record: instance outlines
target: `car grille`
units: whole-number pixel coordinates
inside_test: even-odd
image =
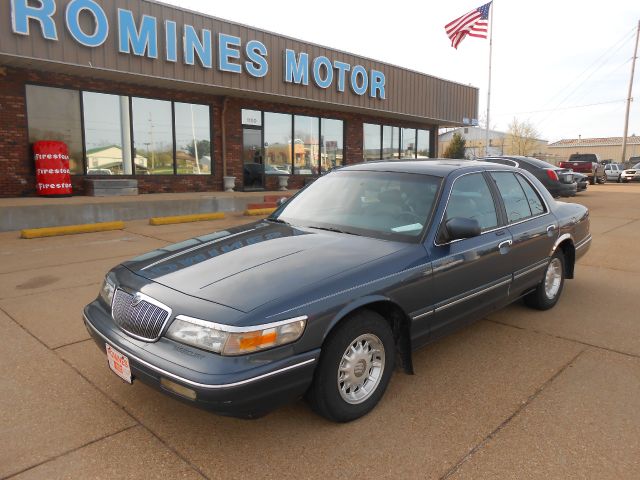
[[[117,325],[124,331],[132,336],[145,340],[157,340],[161,333],[163,327],[170,315],[170,311],[168,307],[164,308],[157,304],[151,298],[132,295],[118,288],[114,295],[112,306],[112,316]]]

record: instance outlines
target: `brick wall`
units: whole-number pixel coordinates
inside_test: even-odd
[[[28,138],[26,111],[25,84],[32,83],[55,87],[90,90],[122,95],[139,96],[210,105],[212,109],[213,175],[153,175],[119,176],[119,178],[137,178],[141,193],[206,191],[222,191],[222,112],[225,101],[223,97],[179,90],[152,88],[138,84],[122,83],[87,77],[79,77],[53,73],[3,67],[0,71],[0,196],[9,197],[35,195],[35,171]],[[243,177],[241,108],[343,119],[345,131],[345,158],[347,164],[362,162],[362,145],[363,123],[381,123],[406,127],[425,128],[423,125],[352,113],[236,98],[227,98],[225,111],[227,175],[236,176],[236,188],[241,190]],[[74,194],[84,194],[84,176],[75,174],[72,178]],[[290,188],[298,188],[304,185],[306,176],[292,175],[289,184]],[[267,177],[267,189],[277,189],[277,178]]]

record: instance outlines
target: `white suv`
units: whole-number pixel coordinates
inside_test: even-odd
[[[628,182],[634,180],[640,180],[640,163],[635,164],[632,168],[622,171],[621,176],[621,181]]]

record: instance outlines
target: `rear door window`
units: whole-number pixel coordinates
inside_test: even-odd
[[[508,172],[491,172],[491,177],[493,178],[503,200],[507,216],[508,223],[513,223],[533,216],[532,211],[529,205],[529,201],[522,187],[515,174]]]
[[[519,174],[515,175],[523,190],[527,198],[532,215],[534,216],[542,214],[546,212],[546,209],[542,200],[539,194],[523,176]]]

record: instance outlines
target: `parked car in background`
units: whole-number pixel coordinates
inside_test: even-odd
[[[533,174],[547,189],[553,197],[567,197],[574,196],[577,191],[577,185],[574,179],[573,172],[569,169],[557,167],[547,162],[532,157],[514,156],[493,156],[480,159],[480,160],[509,166],[521,168]]]
[[[360,418],[376,406],[386,390],[397,358],[406,373],[413,373],[412,352],[522,297],[532,309],[550,310],[561,296],[565,279],[574,277],[574,263],[590,248],[589,209],[579,204],[556,202],[535,177],[526,171],[485,162],[434,161],[374,162],[344,167],[321,177],[280,206],[269,218],[157,249],[115,267],[107,275],[97,298],[84,308],[84,324],[116,375],[126,382],[140,381],[187,403],[227,415],[254,417],[305,395],[315,412],[333,421],[344,422]]]
[[[615,181],[619,183],[621,182],[621,175],[624,168],[621,164],[615,163],[607,163],[604,168],[607,179],[611,181]]]
[[[589,180],[587,176],[583,174],[574,172],[573,176],[576,182],[577,188],[577,192],[585,191],[587,189],[589,182]]]
[[[635,180],[640,182],[640,163],[636,163],[632,168],[623,170],[621,173],[621,181],[625,182],[629,182]]]
[[[582,173],[588,176],[591,184],[600,183],[604,184],[607,180],[607,177],[605,173],[605,167],[599,161],[597,154],[572,154],[567,161],[560,162],[558,165],[559,167],[573,170],[575,172]]]

